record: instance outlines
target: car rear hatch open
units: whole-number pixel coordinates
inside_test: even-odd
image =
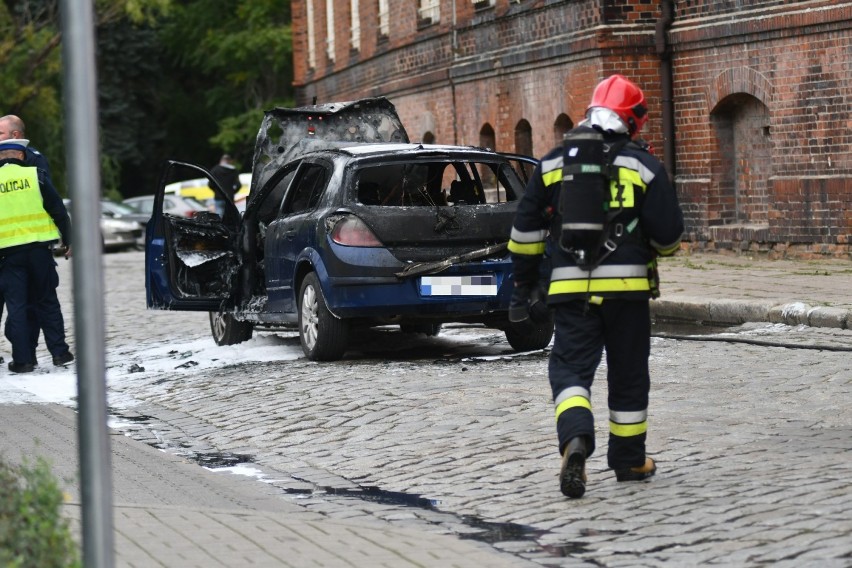
[[[276,108],[266,111],[256,141],[253,164],[250,195],[265,184],[268,179],[285,164],[307,152],[343,144],[377,142],[407,143],[409,139],[393,104],[383,96],[348,102],[341,102],[293,108]]]

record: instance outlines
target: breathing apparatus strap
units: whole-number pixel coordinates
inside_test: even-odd
[[[599,250],[603,251],[589,269],[590,274],[589,285],[591,280],[591,271],[598,267],[605,259],[615,251],[624,234],[624,226],[620,224],[613,225],[613,220],[621,213],[624,188],[620,180],[618,169],[614,162],[621,150],[630,143],[630,139],[619,139],[612,143],[605,143],[604,154],[604,162],[601,167],[607,180],[616,184],[617,192],[614,200],[619,206],[615,209],[608,208],[606,215],[606,219],[599,243]],[[611,199],[605,203],[607,208],[613,200]],[[608,186],[606,191],[611,191]]]

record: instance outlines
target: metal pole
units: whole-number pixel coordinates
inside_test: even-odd
[[[89,568],[110,568],[114,566],[112,507],[111,452],[107,424],[105,357],[105,319],[103,273],[99,224],[100,212],[100,174],[93,0],[60,0],[63,44],[63,70],[66,125],[66,158],[72,207],[73,288],[78,385],[78,432],[82,510],[83,565]]]

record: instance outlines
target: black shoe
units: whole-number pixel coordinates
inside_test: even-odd
[[[6,362],[5,361],[4,359],[1,355],[0,357],[0,363]]]
[[[69,351],[62,355],[53,356],[53,364],[56,366],[64,366],[73,361],[74,357]]]
[[[11,360],[8,365],[9,372],[18,373],[29,373],[34,371],[34,365],[31,363],[17,363]]]
[[[641,481],[651,477],[656,473],[657,468],[653,459],[646,457],[644,464],[640,466],[624,469],[619,469],[615,470],[616,477],[618,482],[635,481]]]
[[[561,492],[567,497],[572,498],[579,498],[583,496],[585,492],[587,479],[585,471],[586,447],[585,440],[581,437],[575,437],[570,440],[566,446],[563,456],[561,469],[559,477],[560,487]]]

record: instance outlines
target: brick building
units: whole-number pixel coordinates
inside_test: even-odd
[[[581,119],[595,84],[606,76],[619,71],[643,86],[651,116],[643,132],[673,177],[687,218],[687,240],[693,248],[761,252],[776,256],[830,255],[852,257],[852,1],[830,0],[360,0],[292,0],[297,104],[386,95],[395,105],[413,141],[470,144],[540,156],[559,141],[563,133]]]

